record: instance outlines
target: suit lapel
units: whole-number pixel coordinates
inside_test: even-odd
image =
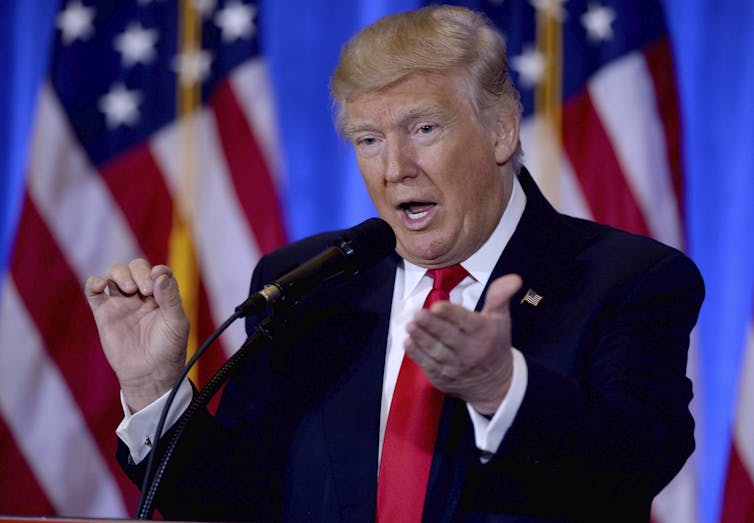
[[[563,216],[556,212],[542,194],[527,171],[523,168],[518,178],[527,197],[527,203],[521,219],[514,233],[494,269],[487,286],[496,279],[504,275],[514,273],[522,277],[523,283],[522,287],[511,300],[510,308],[514,327],[514,347],[517,332],[525,330],[527,325],[534,321],[541,323],[558,307],[553,307],[564,288],[568,287],[576,275],[567,271],[565,267],[573,267],[572,261],[583,238],[572,233]],[[528,291],[542,299],[536,304],[523,300]],[[487,291],[486,287],[476,310],[481,310]]]

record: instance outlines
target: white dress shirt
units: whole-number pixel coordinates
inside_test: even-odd
[[[406,325],[421,308],[432,286],[432,279],[426,273],[425,269],[404,261],[397,269],[388,337],[381,409],[379,447],[380,456],[388,412],[404,351],[403,346],[406,336]],[[526,197],[516,177],[507,207],[499,223],[486,243],[475,253],[461,264],[470,274],[450,294],[450,301],[462,305],[470,310],[474,309],[489,279],[493,269],[519,222],[526,203]],[[474,428],[476,445],[481,452],[481,460],[486,463],[495,452],[512,422],[523,399],[527,382],[527,369],[525,361],[520,352],[514,349],[512,381],[507,395],[490,420],[467,405]],[[133,462],[138,463],[148,455],[161,412],[167,400],[168,392],[144,409],[132,414],[121,394],[124,418],[117,428],[116,433],[129,449]],[[165,432],[170,428],[190,404],[193,392],[189,381],[185,380],[178,391],[165,425]]]
[[[404,260],[398,266],[395,283],[388,338],[381,407],[379,449],[380,457],[389,409],[404,353],[404,344],[407,337],[406,326],[423,306],[424,302],[432,287],[432,278],[427,274],[427,270]],[[496,264],[519,222],[526,203],[526,197],[516,177],[514,177],[513,189],[507,206],[498,224],[491,235],[481,248],[461,264],[469,275],[450,291],[450,301],[470,310],[474,310]],[[495,453],[512,422],[522,401],[526,388],[528,373],[525,360],[520,352],[513,349],[513,371],[511,385],[504,400],[490,419],[478,413],[467,404],[475,434],[476,445],[481,452],[481,458],[484,463]]]

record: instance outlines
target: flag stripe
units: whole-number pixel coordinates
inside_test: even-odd
[[[754,520],[754,482],[745,466],[737,449],[734,444],[730,455],[722,510],[721,523],[748,523]]]
[[[211,104],[217,124],[218,133],[234,186],[247,219],[252,226],[257,245],[262,253],[269,252],[284,242],[285,238],[282,222],[282,216],[275,190],[264,159],[253,132],[243,114],[230,83],[226,81],[220,84]]]
[[[233,91],[246,118],[251,125],[256,142],[263,152],[267,170],[273,181],[277,182],[282,170],[280,158],[281,154],[277,139],[278,135],[275,114],[275,102],[270,84],[266,62],[260,58],[250,60],[236,68],[229,76]]]
[[[664,130],[665,142],[670,173],[672,178],[672,184],[678,209],[679,216],[684,216],[684,193],[682,165],[681,121],[678,102],[676,96],[676,82],[671,45],[668,38],[664,38],[644,48],[644,56],[653,81],[656,100],[660,101],[656,105]]]
[[[103,455],[112,456],[115,449],[111,436],[113,428],[118,422],[122,414],[111,406],[118,403],[118,389],[114,374],[110,372],[103,372],[108,366],[98,340],[92,317],[83,295],[80,281],[72,272],[32,201],[27,193],[19,225],[23,233],[17,239],[10,265],[19,298],[30,315],[50,358],[54,362],[67,384],[68,389],[80,408],[91,433],[99,444]],[[39,274],[45,274],[44,288],[55,300],[38,300]],[[117,473],[117,465],[108,460],[111,469]],[[122,479],[122,485],[128,485],[128,480]]]
[[[639,234],[649,235],[645,220],[633,196],[615,155],[612,144],[602,124],[595,111],[588,93],[584,91],[575,96],[564,105],[563,114],[563,122],[565,130],[563,134],[563,145],[576,174],[595,220]]]
[[[574,171],[555,136],[550,124],[543,117],[536,116],[525,119],[522,123],[520,135],[525,156],[524,161],[546,197],[560,212],[573,216],[592,219],[592,215]]]
[[[139,245],[149,261],[154,264],[166,263],[168,258],[168,241],[172,224],[173,202],[164,179],[148,147],[140,145],[98,168],[114,199],[118,204],[133,231],[142,231],[138,236]]]
[[[723,504],[723,510],[722,523],[734,523],[754,521],[754,410],[751,406],[750,401],[754,396],[754,317],[750,323],[743,354],[738,395],[738,404],[729,459]]]
[[[235,192],[217,134],[215,123],[208,110],[204,109],[178,124],[162,130],[151,141],[152,152],[161,172],[165,175],[174,200],[179,189],[180,174],[184,160],[180,156],[185,125],[193,125],[193,134],[201,145],[201,152],[197,147],[189,152],[197,174],[190,198],[189,220],[195,241],[195,247],[213,321],[217,325],[221,324],[248,293],[247,283],[259,257],[259,250],[250,234],[250,228]],[[245,339],[245,333],[241,322],[235,322],[223,337],[227,348],[239,347]]]
[[[2,305],[3,314],[0,319],[0,367],[3,373],[0,382],[0,410],[29,466],[33,471],[50,501],[60,515],[124,517],[126,515],[119,487],[125,492],[133,492],[133,487],[127,487],[128,482],[115,482],[111,474],[112,459],[103,459],[102,449],[92,435],[96,434],[80,409],[81,404],[72,392],[56,361],[49,357],[48,351],[21,299],[13,280],[6,278],[3,284]],[[114,445],[105,455],[112,456]],[[57,313],[62,315],[63,307]]]
[[[737,414],[734,434],[741,461],[748,471],[750,477],[754,482],[754,409],[747,400],[754,398],[754,319],[752,319],[747,336],[747,341],[743,355],[743,362],[741,369]]]
[[[604,67],[590,79],[588,88],[593,106],[608,136],[619,165],[648,228],[647,234],[673,246],[681,246],[680,221],[668,161],[663,127],[660,122],[651,75],[642,53],[634,52]]]
[[[65,248],[66,257],[76,276],[77,288],[91,274],[103,274],[110,265],[141,256],[132,232],[98,172],[92,167],[79,143],[73,140],[70,127],[53,90],[46,85],[40,95],[30,159],[30,169],[27,181],[28,191],[57,243]]]
[[[202,385],[212,376],[217,369],[237,347],[225,347],[225,339],[218,339],[215,343],[214,347],[208,351],[199,363],[199,380]],[[201,342],[207,339],[214,331],[218,325],[213,321],[205,288],[202,282],[200,282],[197,321],[197,330],[198,338]]]
[[[52,513],[53,508],[32,470],[28,466],[24,457],[16,445],[10,433],[10,429],[4,422],[4,418],[0,415],[0,462],[5,470],[13,471],[13,474],[0,474],[0,491],[2,495],[2,510],[3,514],[27,515]],[[0,386],[0,407],[3,403],[2,398],[2,389]],[[7,410],[0,408],[0,412]]]

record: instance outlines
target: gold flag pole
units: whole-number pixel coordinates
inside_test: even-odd
[[[537,9],[537,50],[545,59],[546,66],[543,81],[537,85],[535,93],[535,113],[544,120],[544,125],[539,129],[546,135],[538,139],[539,144],[545,144],[553,149],[540,152],[544,161],[541,176],[547,180],[548,196],[558,208],[561,201],[561,182],[560,178],[562,150],[562,81],[563,67],[562,44],[562,21],[559,14],[551,8]]]
[[[172,267],[181,289],[183,304],[192,327],[189,334],[187,358],[191,358],[198,346],[197,332],[199,291],[199,272],[189,219],[193,214],[195,163],[197,152],[195,128],[198,116],[197,110],[201,103],[201,78],[186,73],[184,69],[191,67],[178,63],[177,87],[177,110],[182,138],[180,178],[175,189],[172,226],[169,242],[168,264]],[[200,19],[189,0],[180,0],[180,21],[179,42],[180,56],[187,62],[194,59],[201,49],[201,36]],[[198,380],[198,364],[190,372],[189,376],[196,384]]]

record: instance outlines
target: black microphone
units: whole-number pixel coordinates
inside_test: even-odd
[[[379,218],[371,218],[352,228],[346,230],[333,241],[330,247],[267,285],[261,290],[252,295],[235,309],[239,318],[262,310],[273,305],[280,300],[294,301],[323,283],[339,275],[354,275],[380,261],[395,250],[396,240],[394,233],[388,224]]]

